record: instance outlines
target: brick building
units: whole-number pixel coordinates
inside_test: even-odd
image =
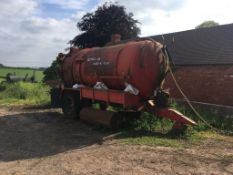
[[[196,101],[222,105],[233,106],[233,24],[228,24],[210,28],[205,28],[192,30],[173,33],[163,35],[164,39],[162,39],[162,35],[153,36],[154,39],[163,43],[167,44],[171,56],[176,67],[175,76],[182,89],[191,101]],[[171,96],[175,98],[183,98],[175,86],[169,74],[166,79],[165,87],[171,88],[170,89]],[[175,41],[174,44],[171,45],[173,36]]]

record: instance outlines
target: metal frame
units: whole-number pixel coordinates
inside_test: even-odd
[[[107,89],[109,90],[103,90],[86,87],[82,87],[84,88],[80,88],[80,98],[88,98],[93,100],[93,101],[97,100],[106,102],[108,104],[112,103],[119,104],[123,105],[124,108],[131,107],[139,107],[141,104],[138,96],[123,91],[113,90]]]

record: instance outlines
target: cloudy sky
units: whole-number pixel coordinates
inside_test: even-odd
[[[67,42],[80,32],[76,27],[77,23],[84,14],[95,10],[97,6],[103,4],[107,0],[0,0],[0,63],[11,66],[21,66],[44,67],[49,66],[56,56],[58,52],[63,52],[68,45]],[[141,36],[146,36],[180,31],[192,29],[197,25],[206,20],[213,20],[221,24],[226,24],[233,23],[233,0],[145,0],[116,0],[121,4],[125,6],[128,12],[134,12],[134,18],[140,20]]]

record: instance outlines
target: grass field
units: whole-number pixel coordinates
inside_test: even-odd
[[[7,73],[14,73],[18,76],[22,76],[24,77],[28,72],[28,77],[32,76],[33,72],[33,69],[21,68],[12,68],[4,67],[0,67],[0,76],[6,76]],[[43,71],[41,70],[36,70],[35,75],[36,81],[41,82],[43,78],[44,74],[43,76]],[[0,82],[4,80],[5,79],[0,78]]]
[[[50,97],[49,93],[50,87],[40,82],[36,83],[23,82],[11,83],[3,83],[3,82],[0,84],[6,88],[2,91],[0,91],[0,106],[7,106],[11,105],[16,106],[36,106],[34,105],[41,106],[48,105],[50,102]]]

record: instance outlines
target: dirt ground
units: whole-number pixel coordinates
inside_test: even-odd
[[[156,146],[131,145],[119,143],[117,138],[108,139],[111,133],[107,131],[101,132],[93,128],[78,121],[71,121],[64,118],[59,110],[34,110],[28,110],[0,108],[0,175],[6,175],[11,174],[18,175],[53,175],[73,175],[90,174],[99,175],[106,174],[113,175],[117,174],[132,175],[156,174],[163,175],[183,174],[184,175],[194,174],[213,175],[222,175],[233,174],[233,140],[225,141],[219,141],[207,140],[200,145],[185,149]]]

